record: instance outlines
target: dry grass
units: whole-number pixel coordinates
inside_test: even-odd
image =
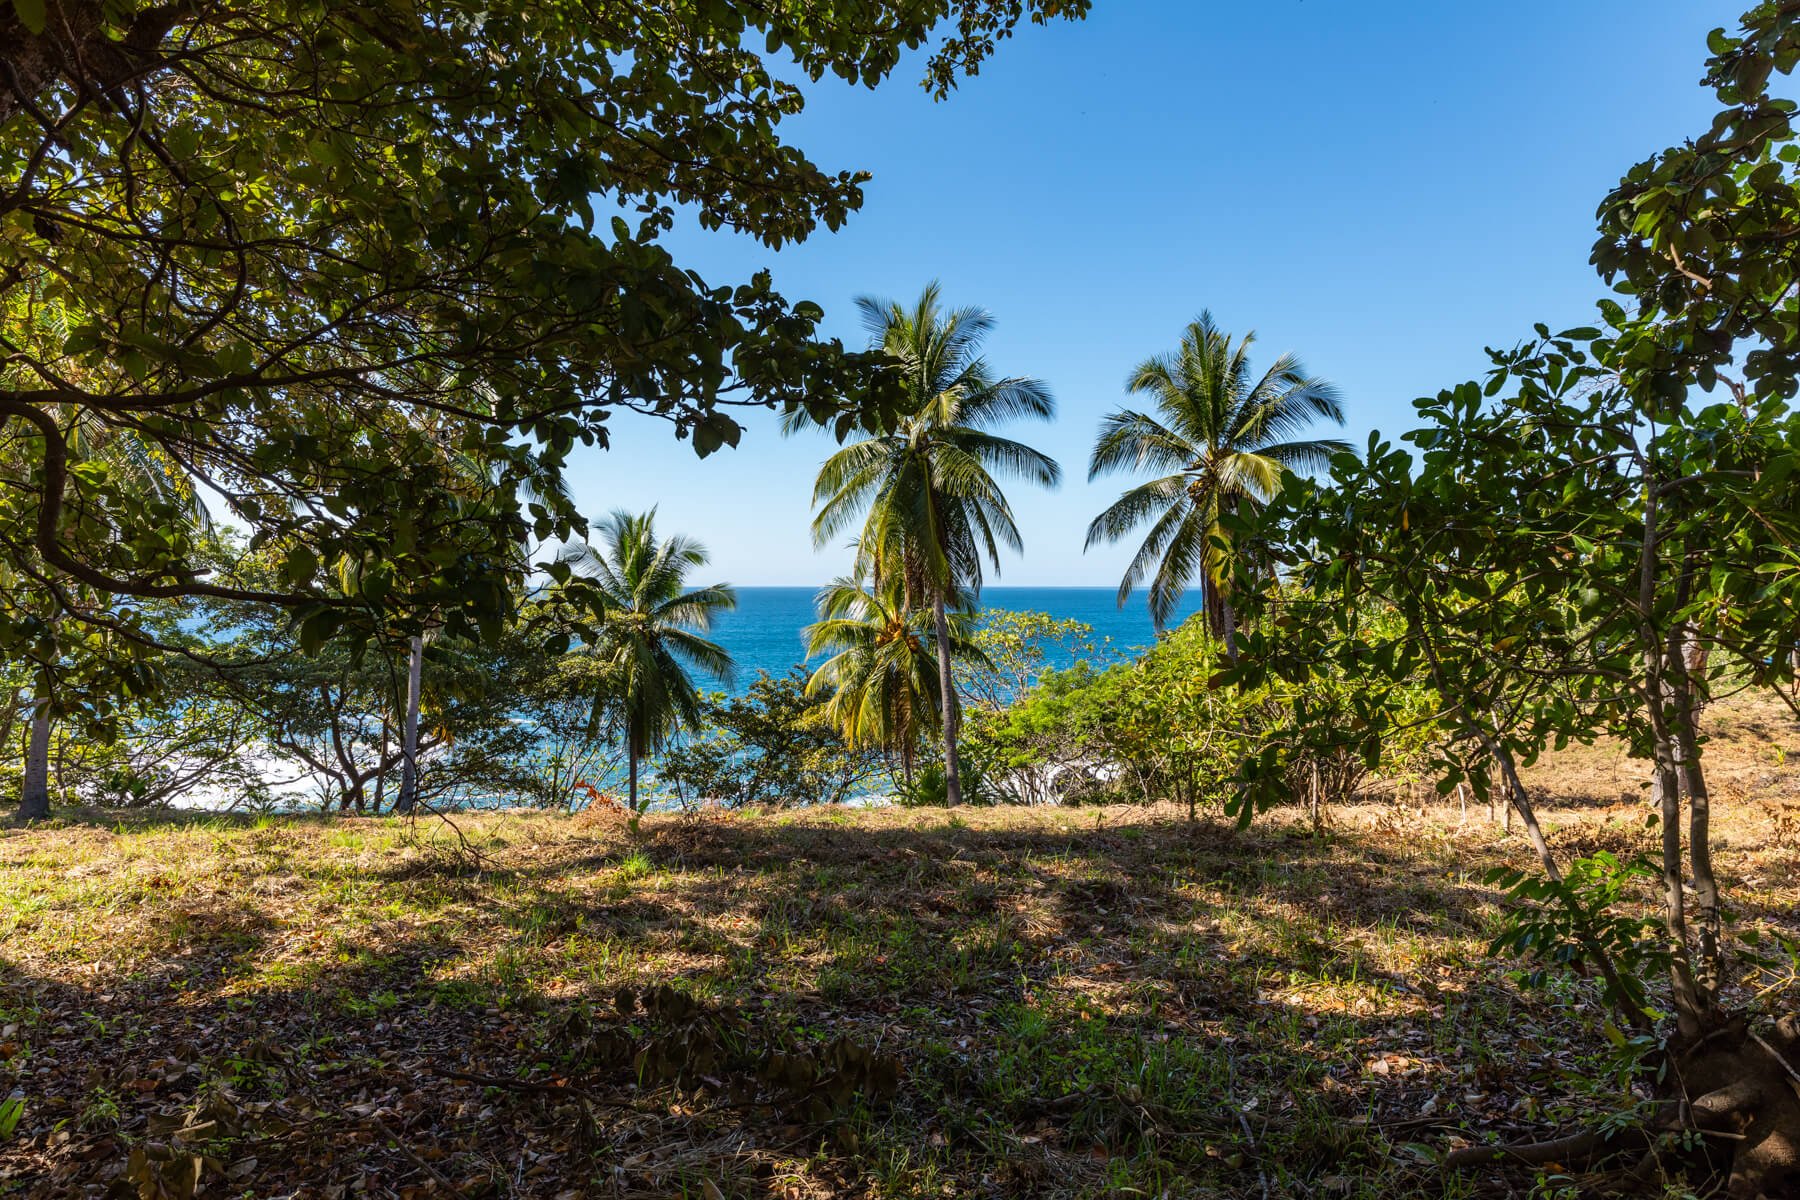
[[[442,827],[385,820],[119,819],[0,836],[0,1089],[18,1088],[26,1106],[16,1136],[0,1145],[0,1195],[100,1195],[143,1144],[201,1154],[202,1195],[283,1196],[626,1196],[1395,1196],[1460,1194],[1409,1143],[1434,1145],[1559,1122],[1618,1102],[1592,988],[1578,979],[1527,991],[1483,952],[1502,915],[1481,870],[1525,858],[1520,838],[1455,807],[1393,804],[1339,810],[1323,835],[1274,815],[1245,832],[1154,809],[838,811],[617,822],[509,814],[464,820],[473,857]],[[840,1035],[900,1063],[898,1094],[859,1093],[825,1111],[783,1101],[729,1074],[660,1082],[625,1060],[604,1071],[581,1066],[565,1035],[573,1011],[648,1047],[679,1032],[660,1017],[611,1013],[617,990],[671,984],[732,1028],[739,1055],[823,1047]],[[1711,714],[1715,781],[1727,819],[1720,858],[1745,920],[1786,926],[1800,897],[1800,727],[1775,707],[1740,698]],[[1633,770],[1611,748],[1574,748],[1532,770],[1559,845],[1630,853],[1649,846]],[[136,1174],[167,1181],[189,1170],[154,1151]],[[484,1086],[446,1073],[531,1081],[528,1088]]]

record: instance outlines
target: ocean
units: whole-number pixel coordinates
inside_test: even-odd
[[[739,587],[737,609],[719,616],[711,636],[731,653],[737,664],[736,687],[742,690],[762,669],[779,676],[805,659],[802,629],[817,619],[813,601],[818,589],[803,587]],[[1092,627],[1094,642],[1107,642],[1108,655],[1121,658],[1154,643],[1155,635],[1143,590],[1135,591],[1123,609],[1117,604],[1115,588],[994,586],[982,589],[983,609],[1047,613],[1059,619],[1074,618]],[[1177,623],[1198,610],[1198,592],[1190,594],[1173,623]],[[1067,667],[1070,663],[1052,660],[1051,667]]]

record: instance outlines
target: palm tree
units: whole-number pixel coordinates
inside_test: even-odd
[[[1209,629],[1223,641],[1236,623],[1230,600],[1231,545],[1221,518],[1243,504],[1253,508],[1273,495],[1286,472],[1317,469],[1350,446],[1340,439],[1297,437],[1313,420],[1344,421],[1338,390],[1324,379],[1308,376],[1297,358],[1282,354],[1260,378],[1253,375],[1247,355],[1255,334],[1233,341],[1205,311],[1186,329],[1177,352],[1147,359],[1132,370],[1125,385],[1129,393],[1152,396],[1157,414],[1122,409],[1104,418],[1090,459],[1089,478],[1124,470],[1159,472],[1157,478],[1127,490],[1089,525],[1085,547],[1118,540],[1149,520],[1153,525],[1128,566],[1117,594],[1122,607],[1135,585],[1154,573],[1149,590],[1149,610],[1158,630],[1165,628],[1191,581],[1201,583]]]
[[[596,697],[595,725],[608,706],[618,715],[626,731],[630,808],[638,812],[638,767],[643,757],[660,749],[677,729],[699,722],[703,703],[690,674],[690,667],[727,682],[735,667],[727,650],[705,637],[717,613],[736,608],[735,590],[724,584],[688,590],[685,576],[710,561],[702,544],[682,535],[657,540],[654,509],[639,515],[616,510],[599,530],[603,551],[586,544],[568,555],[574,571],[594,581],[605,607],[598,635],[589,650],[606,664],[614,682],[607,695]]]
[[[831,693],[822,713],[854,747],[874,747],[899,758],[905,780],[911,784],[920,737],[939,728],[942,678],[935,646],[935,613],[921,608],[908,609],[900,589],[891,585],[884,591],[869,590],[862,579],[842,576],[817,594],[816,603],[821,619],[804,630],[808,658],[827,655],[807,680],[807,694]],[[953,657],[959,660],[985,661],[972,639],[974,615],[963,610],[949,613],[947,623]]]
[[[961,781],[957,759],[960,713],[952,675],[951,608],[972,607],[978,599],[985,560],[998,572],[1000,544],[1018,550],[1023,546],[1012,512],[994,474],[1012,475],[1051,488],[1060,482],[1060,469],[1052,458],[992,430],[1016,418],[1053,419],[1056,405],[1045,383],[1022,377],[996,378],[978,349],[995,324],[990,314],[977,308],[945,309],[934,282],[911,308],[865,296],[857,301],[874,348],[884,352],[900,375],[904,398],[890,429],[842,448],[823,463],[815,484],[814,544],[824,546],[861,520],[856,574],[870,577],[878,593],[895,583],[904,609],[932,608],[949,805],[961,801]],[[789,432],[804,426],[807,417],[797,412],[786,421]]]

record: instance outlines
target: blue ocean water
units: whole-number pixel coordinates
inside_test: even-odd
[[[738,608],[719,617],[711,635],[733,655],[738,668],[736,687],[743,688],[762,669],[779,676],[805,659],[802,629],[816,619],[814,604],[816,589],[803,587],[750,587],[738,589]],[[1115,588],[990,586],[982,591],[983,609],[1047,613],[1058,618],[1073,618],[1092,626],[1094,642],[1107,641],[1110,656],[1125,656],[1154,642],[1155,635],[1142,590],[1134,592],[1123,609],[1117,604]],[[1173,624],[1198,611],[1198,594],[1190,594]],[[1051,661],[1053,667],[1068,666],[1066,662]]]

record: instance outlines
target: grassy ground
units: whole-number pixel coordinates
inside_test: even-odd
[[[1337,811],[1323,834],[1275,815],[1244,832],[1153,809],[884,811],[652,818],[635,831],[613,820],[500,814],[460,822],[472,853],[445,827],[384,820],[124,820],[7,832],[0,840],[0,1086],[23,1098],[23,1116],[0,1148],[0,1196],[185,1196],[288,1196],[770,1196],[1435,1196],[1472,1194],[1483,1181],[1441,1178],[1430,1151],[1463,1141],[1556,1127],[1613,1103],[1601,1009],[1580,980],[1527,990],[1483,953],[1502,912],[1481,871],[1525,859],[1522,841],[1478,812],[1390,803]],[[1800,728],[1772,707],[1740,701],[1713,714],[1716,791],[1731,814],[1720,859],[1745,921],[1786,924],[1800,895]],[[1611,749],[1586,747],[1532,773],[1561,846],[1629,852],[1649,846],[1634,769]]]

